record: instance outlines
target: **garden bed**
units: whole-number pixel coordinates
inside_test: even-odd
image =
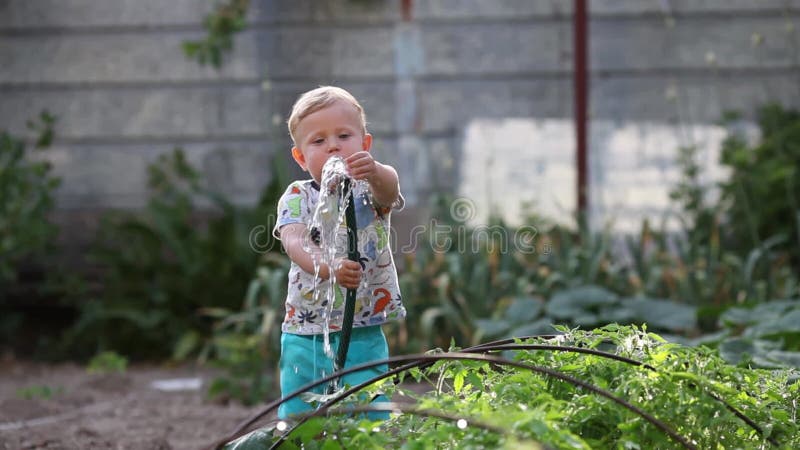
[[[206,387],[216,374],[212,369],[195,367],[131,366],[123,373],[88,374],[85,368],[74,364],[54,365],[37,364],[8,359],[0,362],[0,449],[201,449],[228,432],[258,408],[248,408],[236,402],[214,401],[207,399]],[[183,380],[185,384],[196,384],[198,378],[202,384],[198,389],[171,391],[157,390],[152,383],[158,380]]]

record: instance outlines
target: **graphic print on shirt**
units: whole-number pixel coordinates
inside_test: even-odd
[[[354,318],[354,327],[374,325],[405,317],[406,311],[402,304],[396,270],[393,261],[388,236],[390,208],[377,209],[369,193],[366,189],[355,197],[358,248],[366,282],[356,291],[356,312]],[[334,304],[332,308],[323,297],[315,299],[313,274],[308,274],[292,261],[290,269],[288,291],[286,301],[286,313],[282,327],[283,332],[298,334],[322,334],[326,314],[328,314],[330,330],[340,330],[342,323],[345,289],[338,286],[334,291]],[[310,224],[319,196],[319,190],[313,180],[293,182],[278,202],[278,221],[272,234],[279,238],[281,227],[293,223]],[[337,257],[346,257],[347,230],[344,223],[337,232]],[[329,280],[317,282],[317,289],[327,289]]]

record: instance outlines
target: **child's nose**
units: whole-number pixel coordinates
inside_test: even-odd
[[[331,153],[336,152],[340,150],[340,145],[337,139],[331,139],[329,142],[329,150],[328,148],[329,153]]]

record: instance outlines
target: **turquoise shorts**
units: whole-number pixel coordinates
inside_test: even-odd
[[[283,333],[281,337],[280,380],[282,397],[290,394],[305,385],[333,373],[333,362],[324,352],[324,335],[302,335]],[[345,364],[345,368],[351,367],[368,362],[382,360],[388,358],[388,347],[386,339],[380,326],[374,326],[353,328]],[[388,365],[385,364],[346,375],[339,382],[339,386],[347,385],[354,386],[388,371]],[[299,396],[279,405],[278,418],[285,419],[291,415],[311,411],[316,406],[304,401]],[[341,332],[330,333],[330,342],[334,355],[338,348]],[[389,419],[389,412],[372,412],[367,415],[372,420]],[[324,394],[328,387],[328,382],[313,389],[313,393]],[[373,402],[384,402],[389,401],[383,396],[378,396]]]

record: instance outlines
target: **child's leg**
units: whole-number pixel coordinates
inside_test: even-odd
[[[323,337],[319,335],[299,335],[283,333],[281,337],[280,379],[281,395],[285,396],[292,393],[303,386],[326,375],[333,373],[331,360],[325,356],[323,346]],[[312,405],[302,400],[300,395],[279,405],[278,415],[279,419],[285,419],[290,415],[306,412],[314,409]],[[323,394],[328,384],[313,388],[312,392]]]
[[[323,335],[298,335],[283,333],[281,337],[280,377],[281,395],[286,396],[312,381],[333,373],[333,363],[324,353]],[[352,367],[356,365],[388,358],[388,344],[380,326],[353,328],[345,367]],[[388,368],[387,363],[376,367],[345,375],[340,383],[354,386],[386,372]],[[312,405],[304,401],[299,396],[279,405],[278,418],[285,419],[291,415],[314,410]],[[341,332],[330,333],[330,341],[334,353],[338,350]],[[375,412],[367,414],[371,420],[389,419],[389,412]],[[312,389],[316,393],[325,393],[328,383]],[[388,402],[385,396],[379,396],[374,402]]]
[[[384,334],[380,326],[375,326],[354,328],[351,335],[351,339],[345,366],[349,367],[373,361],[388,359],[388,345]],[[388,371],[388,364],[383,364],[372,368],[349,374],[343,377],[343,382],[348,385],[354,386],[375,377]],[[389,418],[389,412],[369,412],[368,417],[373,420],[385,420]],[[389,402],[385,396],[381,395],[372,402]]]

